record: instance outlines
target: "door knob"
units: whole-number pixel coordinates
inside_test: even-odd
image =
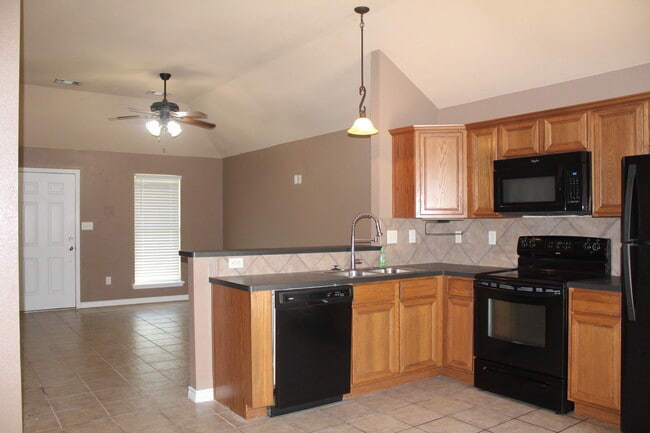
[[[74,249],[73,245],[72,247],[71,245],[69,248],[70,251],[73,251]]]

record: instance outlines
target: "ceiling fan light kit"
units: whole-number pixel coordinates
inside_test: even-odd
[[[378,133],[378,129],[374,127],[371,120],[366,117],[366,108],[363,104],[366,96],[366,89],[364,85],[364,74],[363,33],[365,24],[363,19],[363,15],[369,12],[369,8],[365,6],[358,6],[353,10],[360,15],[361,50],[361,84],[359,89],[359,93],[361,96],[361,100],[359,106],[359,118],[356,119],[351,128],[347,130],[348,134],[356,136],[366,136],[373,135]]]
[[[151,135],[159,137],[162,132],[166,130],[172,138],[178,136],[182,131],[181,123],[197,126],[207,129],[213,129],[216,125],[212,123],[198,119],[203,118],[207,118],[207,114],[197,111],[179,111],[179,106],[175,103],[171,102],[167,100],[167,94],[166,83],[171,78],[171,74],[167,73],[160,73],[160,78],[164,81],[163,100],[152,104],[149,111],[140,110],[132,108],[129,109],[142,114],[135,115],[119,116],[109,120],[139,119],[142,118],[147,119],[151,119],[144,125]]]

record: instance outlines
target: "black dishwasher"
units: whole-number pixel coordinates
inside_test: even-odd
[[[349,285],[279,291],[275,292],[275,406],[270,409],[270,416],[278,415],[341,400],[344,393],[350,393],[351,330],[353,288]]]

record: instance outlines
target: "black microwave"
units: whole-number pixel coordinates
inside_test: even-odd
[[[586,151],[552,154],[500,160],[494,160],[494,211],[500,213],[538,215],[584,215],[591,214],[591,153]]]

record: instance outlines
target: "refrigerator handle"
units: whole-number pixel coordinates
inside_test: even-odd
[[[625,297],[627,309],[627,319],[630,321],[636,321],[636,311],[634,299],[634,293],[633,282],[631,272],[631,256],[630,252],[631,246],[630,244],[623,244],[622,252],[623,258],[623,269]]]
[[[628,165],[627,175],[626,177],[624,195],[624,202],[622,228],[622,242],[626,242],[630,240],[631,232],[631,222],[632,202],[634,191],[636,176],[636,164],[633,163]]]

